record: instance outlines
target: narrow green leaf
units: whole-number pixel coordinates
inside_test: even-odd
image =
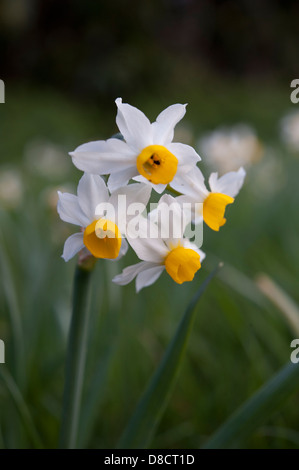
[[[190,303],[164,356],[161,362],[139,402],[133,415],[128,425],[118,443],[118,448],[144,448],[148,447],[152,437],[170,397],[172,391],[179,372],[186,348],[188,340],[194,321],[196,313],[195,306],[208,285],[217,272],[219,268],[218,266],[202,284]]]
[[[3,381],[4,385],[12,399],[21,418],[34,447],[34,448],[38,449],[43,447],[40,438],[36,429],[30,413],[23,397],[20,391],[11,375],[6,368],[1,367],[0,372],[0,377]]]
[[[299,308],[296,303],[286,291],[271,278],[271,277],[264,273],[260,273],[256,279],[256,284],[261,292],[277,307],[293,331],[298,338],[299,332]]]
[[[107,382],[112,353],[113,353],[115,348],[113,347],[109,348],[104,357],[100,359],[98,366],[92,379],[90,382],[87,393],[83,398],[82,409],[80,419],[80,426],[78,432],[78,448],[85,448],[92,433],[92,431],[99,413],[104,398],[104,394],[107,390]]]
[[[283,368],[263,386],[230,417],[208,441],[203,447],[208,449],[237,447],[237,443],[249,437],[256,428],[265,423],[267,419],[290,394],[299,389],[299,364],[290,363]]]

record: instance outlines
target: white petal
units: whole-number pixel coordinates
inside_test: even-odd
[[[168,254],[168,250],[163,241],[159,236],[157,226],[144,217],[139,217],[139,222],[138,227],[134,231],[135,225],[133,228],[129,223],[127,230],[127,240],[139,258],[139,259],[150,262],[159,263],[163,262],[164,258]]]
[[[109,202],[111,204],[115,207],[116,217],[116,223],[120,229],[121,233],[125,233],[127,224],[133,217],[137,217],[142,214],[145,210],[151,195],[152,188],[148,185],[140,183],[136,183],[120,188],[111,195]]]
[[[78,147],[75,151],[70,153],[74,164],[77,168],[88,173],[101,174],[108,174],[133,167],[136,167],[136,159],[137,155],[126,143],[119,139],[112,138],[105,141],[97,141],[84,144]]]
[[[167,185],[165,184],[151,184],[152,188],[159,194],[160,194],[166,189]]]
[[[100,176],[87,173],[85,173],[81,178],[78,185],[78,197],[80,206],[83,212],[86,214],[90,221],[89,224],[94,220],[95,216],[95,210],[98,204],[102,202],[107,202],[109,197],[108,190],[104,181]]]
[[[130,179],[136,176],[138,172],[135,166],[134,166],[111,174],[109,178],[107,183],[109,190],[111,193],[115,191],[119,188],[123,186],[127,185]]]
[[[167,144],[167,149],[174,155],[175,155],[178,160],[178,168],[181,167],[186,167],[186,171],[190,171],[194,166],[195,168],[196,163],[201,160],[200,156],[197,153],[194,149],[194,148],[188,145],[180,143],[169,143],[171,144]]]
[[[127,253],[129,246],[126,240],[124,239],[126,238],[122,238],[122,241],[120,251],[118,257],[116,258],[117,260],[124,256]]]
[[[154,262],[161,263],[165,257],[168,253],[167,247],[163,244],[162,240],[149,238],[145,239],[137,238],[128,238],[127,239],[129,243],[137,255],[139,259],[150,262]]]
[[[158,116],[156,120],[152,125],[153,133],[153,140],[154,144],[159,145],[165,145],[173,140],[174,134],[174,129],[177,123],[182,119],[186,112],[186,105],[179,104],[175,104],[170,106],[161,112]]]
[[[182,206],[183,210],[187,211],[187,214],[191,214],[191,218],[192,222],[196,225],[200,224],[203,220],[202,210],[203,208],[202,203],[198,202],[198,199],[195,199],[189,196],[181,195],[183,196],[180,196],[176,197],[176,201]]]
[[[175,198],[168,194],[164,194],[161,198],[155,211],[156,223],[158,223],[161,238],[164,239],[167,244],[170,248],[178,244],[183,236],[185,228],[191,219],[191,213],[184,212],[181,205]],[[151,220],[153,215],[150,215]]]
[[[117,125],[127,144],[139,153],[144,148],[149,145],[153,144],[152,135],[152,130],[150,122],[143,112],[132,106],[126,103],[122,103],[122,99],[118,98],[116,102],[118,109],[116,120]]]
[[[115,261],[118,261],[120,259],[127,253],[129,245],[125,239],[126,238],[122,238],[121,245],[121,247],[118,255],[117,258],[109,260],[113,262]]]
[[[201,202],[208,196],[209,192],[206,188],[204,181],[204,177],[202,173],[196,165],[190,172],[183,174],[177,173],[174,178],[170,185],[174,189],[182,194],[187,195],[191,197],[197,202]]]
[[[89,220],[86,216],[81,209],[79,204],[78,197],[72,194],[66,193],[62,193],[58,191],[59,200],[57,206],[57,210],[60,217],[63,221],[84,227],[85,227],[89,224]]]
[[[157,265],[149,268],[142,271],[137,275],[136,282],[136,289],[137,293],[144,287],[152,285],[159,277],[165,268],[165,267],[164,263],[161,267],[161,265]]]
[[[82,249],[84,248],[83,237],[83,232],[79,232],[81,233],[76,233],[67,238],[65,242],[62,256],[63,258],[66,262],[68,261],[74,256]]]
[[[195,214],[194,219],[192,220],[196,226],[197,225],[204,223],[203,222],[203,215],[201,214]]]
[[[167,186],[166,184],[154,184],[150,182],[144,177],[142,175],[138,175],[138,176],[131,178],[135,181],[139,181],[138,182],[144,183],[150,186],[159,194],[160,194],[164,191]]]
[[[234,197],[238,194],[243,184],[246,173],[242,167],[237,171],[228,172],[224,175],[218,179],[218,173],[213,173],[210,175],[209,182],[212,193],[213,192],[221,193],[229,196]]]
[[[180,204],[181,206],[189,204],[194,205],[194,198],[190,196],[186,195],[182,195],[175,198],[176,202]]]
[[[152,189],[149,185],[141,183],[135,183],[129,185],[122,189],[122,193],[126,196],[127,201],[127,205],[129,205],[135,202],[139,202],[146,206],[150,198]]]
[[[151,194],[151,190],[152,190],[150,186],[142,183],[134,183],[120,188],[116,191],[112,193],[110,197],[109,202],[113,204],[117,207],[118,203],[119,197],[124,197],[126,204],[122,209],[127,209],[129,205],[135,202],[141,202],[145,207],[150,199]]]
[[[122,272],[122,273],[116,276],[112,279],[113,282],[120,285],[126,285],[132,281],[137,275],[139,273],[144,269],[146,269],[153,266],[153,264],[145,261],[143,261],[136,264],[126,267]]]
[[[101,153],[106,147],[106,142],[105,140],[102,140],[98,141],[91,141],[80,145],[72,152],[70,153],[86,153],[84,152],[91,153]]]

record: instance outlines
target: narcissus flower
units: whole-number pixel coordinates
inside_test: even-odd
[[[116,103],[118,109],[116,123],[125,141],[114,138],[103,141],[90,142],[80,146],[70,154],[76,167],[86,172],[102,175],[109,174],[108,186],[110,191],[114,191],[120,187],[126,185],[131,178],[144,183],[150,184],[158,193],[162,193],[168,184],[172,185],[178,176],[181,177],[193,168],[200,157],[193,148],[188,145],[172,142],[174,135],[174,127],[184,117],[186,105],[176,104],[170,106],[160,113],[154,123],[150,123],[147,117],[140,110],[126,103],[122,103],[122,98],[117,98]]]
[[[57,209],[61,219],[72,224],[80,226],[82,230],[70,236],[65,243],[62,257],[67,261],[85,247],[91,255],[96,258],[113,259],[118,259],[125,254],[128,248],[127,241],[122,237],[126,230],[127,216],[126,208],[132,203],[137,202],[146,205],[150,197],[151,189],[148,185],[137,183],[122,188],[110,195],[103,179],[99,175],[84,174],[80,180],[78,185],[77,196],[72,194],[58,192],[59,198]],[[122,211],[119,211],[119,196],[126,198],[125,207],[121,206]]]
[[[203,221],[212,229],[217,231],[227,222],[224,217],[226,206],[233,203],[235,197],[239,192],[243,184],[246,173],[242,167],[236,172],[232,171],[219,178],[217,173],[211,173],[209,180],[210,192],[206,187],[204,181],[204,177],[197,166],[188,175],[184,175],[184,178],[177,182],[174,189],[184,194],[176,199],[180,203],[184,203],[188,202],[194,204],[199,210],[193,212],[192,218],[196,224]]]
[[[140,217],[138,227],[138,232],[139,236],[136,237],[136,232],[128,228],[127,235],[127,239],[141,261],[141,262],[125,268],[121,274],[114,277],[113,282],[122,285],[126,285],[136,277],[136,287],[137,293],[141,289],[154,283],[165,269],[176,283],[181,284],[187,281],[192,281],[196,272],[200,269],[202,260],[204,259],[205,255],[197,246],[188,239],[184,237],[184,232],[189,219],[183,215],[183,212],[181,207],[174,198],[168,195],[164,195],[160,200],[157,208],[153,217],[150,212],[148,218]]]

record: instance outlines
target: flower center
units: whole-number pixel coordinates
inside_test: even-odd
[[[115,259],[118,255],[120,250],[122,238],[119,229],[116,224],[109,220],[104,219],[100,219],[93,222],[89,225],[85,229],[83,237],[83,241],[85,245],[95,258]]]
[[[188,281],[192,281],[196,272],[200,269],[201,265],[200,260],[200,255],[194,250],[182,247],[177,247],[172,250],[167,256],[165,260],[165,266],[167,273],[171,276],[173,280],[179,284]]]
[[[234,202],[234,198],[231,197],[224,194],[218,193],[210,193],[204,201],[203,204],[203,217],[206,224],[212,229],[219,232],[219,228],[225,224],[226,220],[224,217],[225,210],[227,205]]]
[[[151,182],[155,184],[166,184],[170,183],[173,179],[176,173],[178,164],[178,159],[168,150],[164,146],[158,145],[151,145],[144,148],[137,158],[137,168],[140,174]]]

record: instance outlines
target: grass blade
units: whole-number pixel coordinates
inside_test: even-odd
[[[291,297],[278,285],[267,275],[262,273],[256,278],[256,283],[261,292],[278,308],[285,318],[296,335],[299,335],[299,308]]]
[[[100,360],[97,369],[89,386],[88,392],[83,399],[82,409],[80,419],[80,427],[78,431],[78,448],[85,448],[92,433],[94,425],[99,413],[100,408],[103,402],[104,396],[104,392],[106,392],[106,387],[111,359],[113,348],[109,348],[103,359]]]
[[[118,444],[117,448],[147,448],[169,399],[179,372],[186,348],[190,332],[192,328],[196,313],[195,306],[208,285],[218,270],[218,266],[202,284],[190,303],[164,356],[161,362],[139,402],[133,415]]]
[[[263,386],[247,401],[230,417],[208,441],[203,447],[209,449],[236,447],[236,443],[247,438],[259,426],[263,424],[266,420],[290,394],[299,389],[299,364],[290,363],[282,369],[271,379]]]
[[[4,385],[12,399],[27,431],[28,435],[31,440],[34,447],[38,449],[43,447],[39,436],[36,429],[30,413],[23,397],[13,378],[10,374],[5,368],[0,368],[0,377],[3,381]]]

